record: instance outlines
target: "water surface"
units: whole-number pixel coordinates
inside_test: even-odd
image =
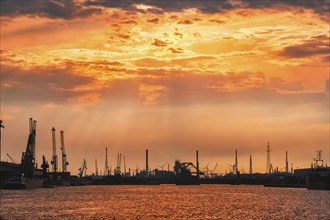
[[[161,185],[159,186],[95,186],[67,187],[48,189],[20,190],[0,190],[0,215],[2,219],[330,219],[330,191],[312,191],[304,189],[280,188],[269,188],[261,186],[249,186],[211,185],[189,186]]]

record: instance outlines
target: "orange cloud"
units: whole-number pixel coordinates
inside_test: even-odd
[[[180,21],[176,24],[181,24],[188,25],[193,24],[193,22],[189,20],[183,20],[185,21]]]
[[[165,41],[160,40],[156,38],[155,38],[153,43],[152,44],[152,45],[160,47],[164,47],[168,45],[167,44]]]

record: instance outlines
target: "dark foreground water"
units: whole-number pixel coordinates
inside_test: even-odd
[[[160,186],[90,186],[27,190],[18,191],[0,190],[0,219],[330,219],[330,191],[311,191],[304,189],[274,188],[265,188],[261,186],[240,186],[218,185],[184,186],[162,185]]]

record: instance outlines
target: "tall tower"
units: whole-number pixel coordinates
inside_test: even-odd
[[[270,154],[270,148],[269,143],[268,141],[267,150],[267,156],[266,169],[266,173],[271,173],[271,169]]]
[[[251,176],[253,172],[252,163],[252,155],[250,155],[250,163],[249,172]]]
[[[104,175],[106,176],[110,175],[109,171],[108,160],[108,155],[107,146],[106,149],[105,162]]]
[[[51,131],[52,131],[52,140],[53,150],[53,154],[51,163],[53,168],[53,172],[57,172],[58,165],[58,161],[56,151],[56,142],[55,131],[56,131],[54,127],[53,127]]]
[[[288,158],[288,151],[286,151],[286,161],[285,166],[286,164],[285,168],[285,172],[288,173],[289,171]]]

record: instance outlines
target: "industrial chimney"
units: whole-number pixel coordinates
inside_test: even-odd
[[[148,149],[146,149],[146,172],[148,176],[149,170],[148,157]]]
[[[197,172],[196,170],[197,174],[196,172],[198,178],[199,178],[199,174],[200,176],[199,171],[199,165],[198,154],[198,150],[196,150],[196,164]]]

